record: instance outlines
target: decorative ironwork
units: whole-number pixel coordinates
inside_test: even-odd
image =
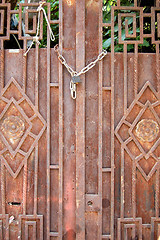
[[[20,117],[16,116],[10,116],[6,118],[5,118],[2,123],[1,126],[1,130],[4,134],[8,136],[8,137],[11,142],[11,143],[15,143],[13,142],[18,139],[23,135],[25,128],[24,122],[23,121]]]
[[[72,238],[85,239],[156,239],[160,233],[159,226],[160,222],[159,215],[160,134],[159,130],[160,120],[160,101],[159,94],[160,90],[159,47],[160,1],[156,1],[150,12],[145,12],[143,8],[138,6],[138,1],[134,0],[133,7],[122,6],[122,1],[118,0],[111,10],[111,22],[102,24],[102,18],[100,1],[72,1],[72,5],[66,1],[60,1],[60,20],[51,20],[50,3],[45,4],[50,24],[60,24],[60,50],[69,65],[78,72],[95,59],[102,50],[102,27],[108,27],[111,32],[111,52],[82,78],[82,83],[77,86],[79,93],[76,103],[70,99],[69,84],[70,79],[61,65],[57,63],[57,58],[54,52],[50,47],[49,30],[47,34],[47,51],[39,49],[38,45],[24,58],[24,54],[27,49],[27,42],[34,40],[37,27],[37,8],[40,3],[20,3],[18,10],[11,10],[11,6],[3,1],[0,5],[0,41],[1,45],[0,78],[0,156],[1,160],[0,173],[1,182],[0,195],[1,210],[0,221],[0,238],[4,239],[15,238],[12,233],[21,238],[43,239],[43,234],[46,239],[68,239]],[[23,50],[17,51],[4,51],[4,42],[10,39],[11,34],[16,34],[18,39],[23,41]],[[145,38],[149,38],[155,49],[156,54],[138,54],[138,46],[144,42]],[[19,25],[16,30],[10,29],[10,20],[13,13],[19,15]],[[116,54],[114,46],[116,33],[118,37],[117,42],[122,45],[123,54]],[[146,17],[152,23],[151,32],[146,34],[144,30],[144,25]],[[43,17],[41,12],[40,29],[40,39],[43,39]],[[16,58],[22,64],[17,71],[14,63]],[[128,45],[133,45],[133,52],[128,54]],[[9,119],[12,127],[10,131],[6,124]],[[16,118],[17,128],[13,124],[12,116]],[[10,213],[14,214],[13,221],[9,222]],[[29,26],[29,16],[32,16],[32,27]],[[115,28],[115,16],[117,16],[118,29]],[[5,22],[4,12],[6,12],[7,22]],[[11,75],[16,77],[9,81]],[[17,137],[14,129],[18,130]]]
[[[115,131],[117,137],[121,143],[125,145],[125,149],[133,161],[136,159],[136,164],[139,170],[145,178],[147,182],[156,170],[158,166],[159,156],[155,156],[154,152],[159,144],[159,128],[160,120],[157,113],[157,108],[160,104],[160,102],[156,92],[149,82],[147,82],[142,89],[127,111],[125,117],[122,118]],[[155,159],[154,165],[147,175],[139,163],[143,157],[148,160],[150,156]],[[150,119],[143,119],[147,114]],[[150,94],[150,102],[146,97],[146,91],[148,98]],[[156,103],[156,109],[155,106],[155,101]],[[133,145],[135,146],[133,149]],[[135,148],[137,149],[135,152]]]
[[[46,127],[46,123],[45,121],[35,108],[29,99],[25,94],[23,90],[18,84],[13,77],[3,90],[1,99],[1,103],[4,107],[1,110],[0,119],[2,123],[1,124],[0,134],[1,138],[1,145],[3,146],[0,152],[4,163],[6,167],[10,173],[14,178],[18,175],[26,160],[28,158],[36,144],[42,135]],[[17,165],[15,173],[10,166],[9,160],[14,158],[19,158],[24,160],[20,160],[20,165]]]
[[[135,132],[136,132],[137,137],[141,140],[145,142],[152,142],[157,136],[159,132],[159,128],[158,124],[154,120],[148,119],[143,119],[137,124],[136,128]]]

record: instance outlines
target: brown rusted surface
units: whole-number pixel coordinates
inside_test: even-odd
[[[137,0],[134,1],[134,7],[128,8],[121,6],[121,1],[117,0],[117,6],[112,7],[112,14],[111,23],[102,23],[102,1],[73,1],[65,0],[60,2],[60,19],[51,22],[60,24],[60,50],[70,66],[77,71],[95,59],[102,49],[102,26],[111,26],[112,34],[112,50],[103,60],[87,73],[81,77],[82,82],[77,87],[77,100],[71,99],[69,85],[71,77],[67,71],[58,61],[54,50],[50,48],[49,30],[47,34],[47,49],[39,49],[38,44],[25,58],[23,54],[26,49],[26,40],[32,39],[35,34],[36,22],[34,22],[31,36],[26,37],[22,36],[22,8],[28,6],[34,17],[38,3],[28,4],[26,0],[15,13],[20,13],[20,27],[15,31],[24,42],[24,49],[16,51],[4,50],[4,40],[9,39],[12,32],[9,28],[10,14],[10,4],[3,2],[0,6],[1,10],[5,7],[8,15],[6,32],[0,32],[1,47],[0,56],[0,114],[0,239],[9,240],[27,239],[42,240],[93,240],[158,239],[160,235],[159,198],[159,160],[160,149],[159,145],[160,133],[159,129],[160,121],[160,101],[159,34],[155,34],[155,21],[159,19],[159,0],[148,15],[143,13],[143,7],[137,7]],[[156,53],[149,54],[138,53],[138,44],[142,43],[144,37],[151,37],[153,42],[156,46]],[[114,53],[114,14],[118,10],[119,42],[124,45],[123,53]],[[127,39],[122,39],[122,18],[133,17],[133,34],[128,33],[127,20],[125,28]],[[152,19],[152,32],[146,36],[143,32],[143,20],[146,16]],[[127,53],[127,44],[134,44],[134,53]],[[139,23],[135,20],[137,15],[141,15]],[[136,32],[136,27],[140,27],[140,33]],[[43,29],[41,25],[40,32],[40,40]],[[134,39],[139,34],[139,40]],[[51,6],[47,5],[48,11]]]
[[[120,54],[115,54],[115,68],[117,71],[114,78],[116,83],[114,87],[116,99],[115,106],[115,171],[115,215],[117,219],[115,221],[115,238],[120,239],[124,239],[126,233],[128,237],[138,237],[138,239],[151,239],[151,232],[156,223],[156,214],[158,214],[159,194],[158,179],[159,171],[157,153],[158,155],[159,123],[159,96],[155,88],[157,85],[157,79],[149,81],[149,76],[156,74],[154,66],[152,69],[144,67],[138,69],[138,80],[141,75],[140,81],[137,82],[138,91],[135,97],[134,96],[129,104],[127,94],[124,90],[124,74],[120,74],[121,69],[124,68],[123,56]],[[149,54],[148,57],[144,54],[140,54],[138,59],[139,65],[143,64],[146,59],[145,66],[148,64],[148,61],[152,61],[153,67],[157,57],[153,54]],[[128,54],[127,57],[127,76],[131,77],[135,66],[128,64],[134,60],[134,54]],[[127,91],[133,92],[129,95],[133,97],[134,89],[130,89],[128,82],[127,84]],[[126,113],[124,110],[124,99],[126,96],[127,108]],[[148,81],[146,81],[146,76],[148,76]],[[116,106],[118,102],[121,106]],[[152,236],[157,233],[152,232]],[[141,81],[143,84],[140,88]],[[158,104],[154,107],[155,102]],[[116,114],[117,111],[120,114]]]

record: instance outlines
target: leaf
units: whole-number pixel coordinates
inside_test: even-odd
[[[110,45],[111,47],[111,38],[108,39],[103,42],[103,48],[107,49]]]
[[[122,32],[122,36],[121,37],[122,41],[124,41],[126,37],[125,29],[123,29]]]

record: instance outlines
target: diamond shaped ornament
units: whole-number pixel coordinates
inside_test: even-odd
[[[46,122],[31,101],[17,82],[13,77],[10,80],[3,90],[0,100],[1,101],[0,116],[0,157],[3,163],[13,178],[16,178],[27,160],[34,149],[37,143],[44,132],[46,127]]]

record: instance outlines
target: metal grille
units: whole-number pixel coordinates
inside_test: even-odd
[[[1,94],[0,107],[0,136],[0,145],[1,167],[0,174],[1,178],[0,199],[0,239],[57,239],[62,239],[62,174],[63,170],[62,163],[62,117],[62,109],[58,106],[62,106],[62,83],[59,84],[59,78],[61,79],[62,69],[53,50],[50,47],[50,33],[47,29],[47,49],[39,49],[38,43],[30,52],[25,58],[24,54],[27,49],[27,43],[32,40],[36,34],[37,22],[37,9],[40,3],[27,3],[19,3],[19,8],[16,10],[11,10],[11,5],[3,0],[0,6],[0,21],[1,25],[0,38],[1,49],[0,54],[0,90]],[[22,49],[14,49],[4,50],[5,44],[9,42],[12,34],[16,35],[18,40],[22,42]],[[60,18],[51,20],[50,3],[46,3],[45,8],[51,25],[62,23],[62,2],[59,6]],[[10,24],[11,18],[14,13],[18,16],[19,22],[17,30],[10,30]],[[44,19],[41,11],[40,29],[39,40],[43,39],[43,25]],[[62,24],[59,33],[62,40]],[[25,37],[23,31],[23,22],[25,25]],[[51,70],[51,65],[57,70]],[[61,39],[60,41],[60,50],[61,48]]]
[[[159,1],[156,1],[155,6],[152,6],[149,13],[145,13],[143,7],[138,6],[137,1],[134,1],[134,6],[130,7],[122,5],[118,0],[116,6],[112,7],[111,12],[111,23],[102,23],[102,27],[111,27],[111,54],[110,59],[104,61],[104,71],[102,101],[102,106],[107,107],[109,104],[110,110],[110,115],[106,113],[103,107],[102,120],[103,118],[102,149],[102,192],[104,207],[102,212],[103,234],[103,239],[159,239],[159,234],[158,226],[159,222],[159,166],[158,154],[159,136],[155,134],[159,129],[159,118],[157,114],[159,110],[159,45],[158,30],[155,23],[159,21]],[[139,54],[139,45],[143,43],[145,38],[149,38],[155,47],[155,54]],[[115,15],[118,19],[118,44],[123,44],[123,53],[119,54],[115,52]],[[150,19],[151,25],[151,32],[146,34],[144,30],[145,18]],[[108,76],[105,67],[110,61],[111,65],[110,79]],[[134,44],[134,53],[128,53],[128,45]],[[129,19],[132,19],[132,32],[129,34]],[[107,136],[111,130],[111,137]],[[125,37],[121,36],[125,31]],[[157,108],[154,107],[155,101]],[[112,187],[108,188],[108,184]]]
[[[111,52],[100,62],[85,74],[81,75],[81,82],[77,86],[77,100],[71,99],[69,86],[71,77],[67,71],[60,63],[55,52],[51,47],[49,30],[47,30],[47,49],[40,49],[37,43],[24,57],[27,47],[27,41],[32,40],[36,33],[36,20],[38,3],[27,3],[19,4],[19,10],[10,10],[10,4],[3,1],[0,5],[0,40],[1,44],[0,59],[0,170],[0,239],[41,239],[54,240],[61,239],[65,240],[102,239],[158,239],[160,233],[159,226],[160,222],[159,213],[159,129],[160,120],[159,79],[159,16],[160,8],[158,0],[151,8],[151,12],[145,13],[135,0],[132,7],[123,6],[120,0],[111,9],[111,20],[108,24],[102,22],[102,1],[91,0],[65,0],[59,2],[59,20],[51,19],[50,4],[46,3],[48,17],[51,25],[59,23],[59,50],[70,67],[78,72],[91,62],[93,62],[102,51],[103,29],[107,27],[111,29]],[[19,40],[23,40],[23,49],[14,49],[4,50],[4,43],[10,39],[11,34],[17,34]],[[155,47],[155,53],[139,53],[138,48],[145,38],[149,38]],[[123,52],[115,53],[115,16],[117,16],[118,24],[118,44],[123,45]],[[19,27],[14,31],[10,29],[11,14],[19,14]],[[25,19],[26,33],[31,36],[22,36],[22,11],[26,7]],[[144,24],[146,18],[150,19],[151,25],[151,33],[144,33]],[[41,13],[40,39],[43,39],[43,17]],[[33,23],[31,29],[28,23],[28,16],[33,16]],[[130,44],[134,45],[133,52],[128,54],[128,48]],[[128,19],[132,19],[131,27]],[[125,31],[125,38],[121,37]]]

